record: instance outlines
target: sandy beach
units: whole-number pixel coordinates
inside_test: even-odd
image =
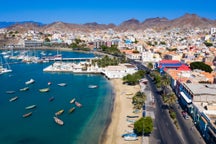
[[[136,141],[126,141],[120,136],[130,130],[131,130],[134,128],[127,126],[131,124],[127,120],[127,115],[139,115],[137,116],[141,117],[142,113],[136,114],[133,113],[133,108],[132,99],[131,99],[134,94],[140,90],[140,86],[139,85],[133,86],[123,85],[121,79],[114,79],[110,80],[115,92],[115,98],[112,115],[111,116],[111,122],[107,129],[107,130],[103,136],[103,144],[140,144],[141,140],[140,139]],[[136,120],[138,119],[137,117]]]

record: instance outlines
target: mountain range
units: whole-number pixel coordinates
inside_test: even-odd
[[[195,14],[186,14],[178,18],[171,20],[168,19],[164,17],[160,18],[160,17],[146,19],[142,22],[136,19],[130,19],[123,22],[119,25],[111,24],[99,24],[95,22],[91,23],[81,24],[76,24],[60,22],[54,22],[50,24],[43,24],[39,22],[30,21],[20,22],[0,22],[0,28],[5,28],[9,30],[25,31],[28,30],[32,29],[40,31],[56,31],[67,32],[80,31],[89,32],[93,30],[98,30],[109,29],[109,28],[113,29],[117,31],[136,30],[143,30],[149,28],[155,29],[156,30],[160,30],[176,28],[185,28],[187,29],[199,27],[197,28],[207,28],[216,27],[216,20],[212,20],[205,18],[199,16]]]

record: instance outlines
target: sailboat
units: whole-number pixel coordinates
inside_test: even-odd
[[[3,61],[1,56],[1,58],[0,61],[1,59],[0,64],[0,74],[2,74],[12,72],[12,71],[8,63],[7,64],[7,60],[5,58],[5,62],[3,65]]]

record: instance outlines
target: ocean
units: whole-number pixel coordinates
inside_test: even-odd
[[[0,75],[0,112],[1,116],[0,121],[0,128],[1,132],[0,139],[0,144],[97,144],[109,121],[110,116],[113,103],[113,96],[114,96],[112,88],[108,80],[103,75],[95,74],[84,74],[62,73],[56,72],[54,73],[46,72],[42,70],[53,62],[32,64],[20,63],[13,64],[8,60],[13,71],[14,72]],[[94,55],[89,53],[67,52],[60,52],[65,57],[93,57]],[[63,127],[55,123],[53,118],[56,112],[63,109],[64,113],[57,117],[64,121]],[[25,82],[32,78],[35,80],[35,83],[28,85],[29,89],[28,91],[19,91],[19,89],[26,87]],[[74,98],[83,105],[80,107],[76,107],[75,104],[70,104],[70,100]],[[47,87],[51,88],[49,92],[43,93],[39,92],[39,89]],[[27,110],[24,108],[30,105],[36,105],[36,109]],[[9,103],[9,99],[18,95],[18,100]],[[24,118],[22,115],[29,112],[33,112],[30,117]],[[68,109],[75,107],[75,111],[71,113],[68,113]],[[98,88],[94,88],[92,89],[88,87],[90,85],[98,85]],[[59,83],[66,83],[67,85],[63,87],[58,86]],[[55,51],[46,51],[47,54],[55,54]],[[9,94],[5,91],[15,91],[15,93]],[[50,102],[49,98],[54,96],[54,100]],[[41,51],[37,51],[38,56]],[[52,83],[48,87],[48,82]]]

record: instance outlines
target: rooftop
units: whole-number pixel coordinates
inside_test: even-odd
[[[204,84],[196,83],[198,84],[188,83],[184,83],[185,86],[189,89],[190,89],[191,92],[195,95],[215,95],[215,99],[216,97],[216,84]]]

